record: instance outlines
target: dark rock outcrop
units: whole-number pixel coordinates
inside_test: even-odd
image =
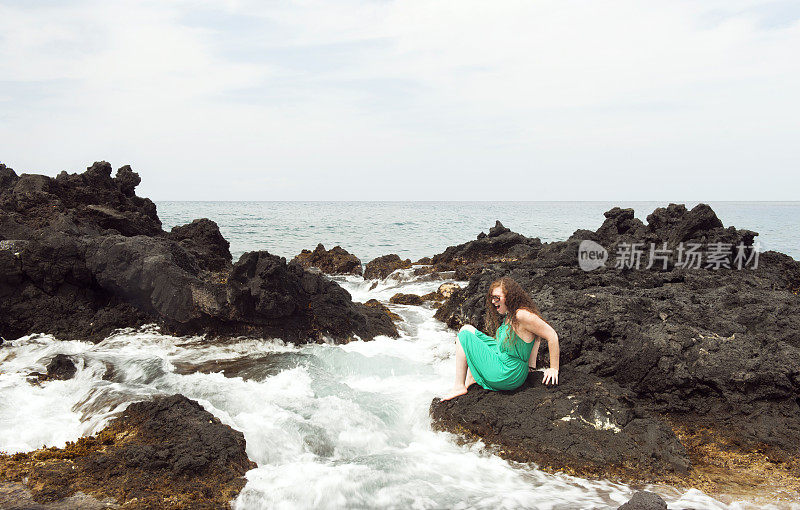
[[[425,265],[418,267],[414,268],[412,274],[415,276],[421,276],[428,275],[439,276],[439,274],[436,267],[429,265]],[[418,265],[415,262],[414,265]]]
[[[394,321],[398,321],[403,320],[401,316],[393,312],[381,302],[375,299],[370,299],[364,303],[365,306],[372,307],[380,310],[388,316]]]
[[[31,241],[24,241],[25,249],[0,250],[0,335],[8,339],[13,339],[26,334],[39,332],[50,333],[62,338],[83,338],[102,339],[115,329],[122,327],[135,327],[153,321],[146,313],[98,284],[88,267],[85,256],[88,240],[58,232],[41,231]]]
[[[437,302],[433,305],[436,307],[440,306],[440,302],[441,302],[449,298],[455,290],[459,289],[458,285],[451,283],[444,283],[435,291],[425,294],[421,296],[416,294],[400,293],[394,294],[390,299],[390,303],[408,305],[422,305],[424,302],[431,301]]]
[[[677,249],[682,243],[687,251],[691,244],[696,244],[701,252],[713,247],[721,255],[727,255],[732,261],[737,255],[736,247],[741,244],[749,249],[744,253],[750,256],[750,249],[757,234],[753,231],[732,227],[724,228],[722,223],[710,207],[702,202],[688,212],[684,204],[670,204],[666,207],[656,208],[647,218],[647,226],[635,218],[633,209],[616,207],[604,213],[606,219],[597,231],[579,230],[570,237],[571,241],[588,239],[598,243],[609,251],[609,259],[608,266],[615,266],[621,245],[628,251],[633,249],[633,243],[639,243],[638,248],[644,250],[648,256],[651,243],[655,250],[665,248],[670,254],[666,261],[667,270],[674,268],[677,261]],[[572,245],[565,243],[564,247]]]
[[[427,293],[421,296],[420,297],[423,302],[427,301],[431,301],[435,302],[435,306],[438,307],[444,299],[446,299],[443,295],[435,291]]]
[[[53,380],[68,380],[74,377],[77,369],[73,361],[68,355],[62,354],[57,354],[47,365],[45,374],[34,372],[28,375],[29,382],[38,383]]]
[[[412,264],[410,259],[402,260],[397,254],[389,254],[377,258],[367,263],[363,276],[366,279],[383,279],[393,272],[398,269],[405,269],[410,268]]]
[[[486,264],[501,262],[519,261],[535,258],[542,246],[540,238],[529,238],[514,232],[502,225],[501,221],[496,221],[496,225],[491,228],[488,235],[482,232],[475,240],[455,246],[448,247],[443,253],[421,259],[418,263],[430,263],[436,272],[455,270],[455,280],[467,280],[473,275],[481,271]]]
[[[68,380],[75,376],[77,369],[74,363],[70,357],[64,354],[57,354],[47,366],[47,375],[50,380]]]
[[[618,510],[666,510],[668,507],[666,503],[658,494],[647,491],[637,491],[631,498],[629,501],[619,507]]]
[[[686,451],[669,426],[635,405],[630,392],[611,382],[606,382],[597,377],[576,373],[572,368],[566,368],[559,373],[560,384],[548,387],[541,383],[541,373],[535,372],[520,389],[509,392],[492,392],[473,384],[467,394],[448,401],[433,400],[431,411],[435,424],[457,424],[462,430],[503,448],[505,457],[521,462],[534,462],[542,466],[583,475],[607,476],[614,474],[634,479],[645,474],[686,473],[690,464]]]
[[[15,172],[4,164],[0,163],[0,189],[10,189],[15,185],[19,178]]]
[[[98,498],[110,498],[127,508],[141,509],[158,508],[226,508],[245,484],[244,473],[257,466],[246,457],[244,435],[223,424],[196,402],[181,395],[173,395],[130,405],[117,419],[95,436],[85,437],[62,448],[46,448],[32,452],[0,457],[0,479],[24,484],[38,503],[60,502],[80,491]]]
[[[611,262],[592,271],[584,271],[578,265],[578,246],[582,240],[593,240],[612,252],[623,243],[663,244],[675,249],[674,243],[697,242],[703,251],[717,243],[743,246],[745,255],[752,256],[753,231],[724,227],[704,203],[688,211],[681,205],[672,204],[649,215],[647,225],[634,218],[632,210],[614,208],[606,213],[606,220],[596,232],[579,230],[566,241],[544,244],[532,259],[484,264],[463,289],[457,291],[438,309],[436,317],[456,329],[468,323],[482,328],[486,289],[494,279],[509,275],[528,290],[560,338],[561,370],[586,384],[598,377],[604,386],[617,385],[625,391],[636,412],[652,420],[663,420],[692,432],[703,429],[719,432],[740,453],[763,452],[800,478],[800,467],[790,460],[800,455],[800,322],[800,263],[785,255],[770,251],[758,254],[758,264],[716,269],[703,263],[699,269],[677,266],[673,257],[665,270],[659,264],[647,270],[644,257],[640,269],[617,267]],[[517,424],[513,416],[470,426],[455,417],[471,412],[469,400],[459,405],[460,396],[450,406],[464,406],[448,415],[438,414],[441,427],[494,437],[506,451],[518,446],[515,436],[505,432]],[[547,366],[550,357],[544,341],[537,366]],[[534,390],[523,388],[520,399]],[[526,451],[537,452],[535,448],[526,445]],[[725,250],[732,260],[735,252]],[[492,407],[495,416],[500,407]]]
[[[431,264],[436,265],[455,266],[479,263],[485,264],[494,262],[523,260],[535,257],[542,244],[538,238],[528,238],[510,230],[497,221],[495,227],[491,227],[489,235],[479,236],[476,240],[447,248],[443,253],[435,255],[431,258]]]
[[[423,303],[423,299],[419,295],[411,294],[398,293],[393,295],[390,299],[390,303],[396,304],[413,305],[420,305]]]
[[[204,283],[199,277],[199,268],[189,254],[176,243],[171,243],[162,238],[142,236],[127,237],[119,235],[108,235],[90,239],[85,245],[85,264],[98,286],[108,293],[124,300],[151,317],[157,317],[170,324],[185,323],[206,313],[220,312],[219,302],[224,294],[224,286]],[[202,299],[216,290],[216,298]],[[195,294],[204,294],[195,301]]]
[[[339,246],[336,246],[330,250],[326,250],[323,244],[320,243],[313,251],[308,250],[304,250],[291,261],[296,262],[305,268],[315,267],[322,271],[323,273],[333,275],[345,274],[362,275],[362,268],[361,261],[356,257]]]
[[[390,318],[375,308],[352,302],[349,293],[334,282],[319,274],[306,271],[299,264],[293,263],[287,265],[284,258],[262,251],[245,253],[234,266],[227,287],[227,299],[231,307],[227,315],[227,323],[233,325],[235,331],[246,320],[250,327],[261,327],[264,332],[278,331],[289,340],[299,340],[305,337],[320,339],[324,333],[337,338],[346,338],[353,334],[367,339],[379,334],[396,337],[397,332]],[[219,326],[225,329],[225,324]]]
[[[153,202],[134,195],[140,178],[128,167],[122,167],[112,179],[110,164],[100,161],[81,174],[62,173],[54,179],[39,175],[17,175],[6,167],[0,168],[0,179],[5,185],[0,192],[0,329],[1,337],[14,338],[31,333],[51,333],[61,338],[102,339],[115,329],[158,323],[168,332],[183,334],[277,336],[292,341],[321,341],[325,336],[335,341],[398,334],[391,320],[382,312],[352,301],[351,296],[336,284],[266,252],[247,253],[233,266],[228,244],[213,221],[203,218],[164,233]]]
[[[176,241],[190,259],[185,265],[203,270],[214,272],[229,270],[232,263],[232,256],[229,250],[230,244],[221,234],[217,224],[213,221],[206,218],[197,219],[186,225],[172,227],[168,237]]]

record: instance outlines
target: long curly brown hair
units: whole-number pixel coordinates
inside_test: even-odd
[[[501,315],[497,311],[492,302],[492,291],[498,287],[501,287],[505,295],[505,305],[508,310],[508,314],[512,328],[518,326],[518,321],[516,315],[517,310],[522,309],[526,309],[535,314],[544,320],[538,308],[530,296],[516,281],[509,277],[501,277],[490,284],[486,296],[486,308],[484,321],[487,332],[492,332],[496,333],[502,321]],[[511,342],[512,346],[516,341],[516,335],[512,338],[510,331],[507,330],[503,342]]]

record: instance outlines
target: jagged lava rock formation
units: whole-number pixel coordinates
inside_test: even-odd
[[[362,268],[361,261],[356,257],[348,252],[340,246],[336,246],[330,250],[326,250],[323,244],[319,243],[313,251],[308,250],[304,250],[292,259],[305,268],[309,268],[314,267],[326,274],[333,275],[349,274],[362,276]]]
[[[120,168],[112,179],[110,163],[98,161],[81,174],[60,173],[56,178],[30,174],[18,175],[4,165],[0,165],[0,337],[13,338],[32,333],[51,333],[60,338],[101,340],[116,328],[137,326],[154,322],[174,334],[276,337],[295,342],[320,341],[326,336],[336,341],[347,341],[357,336],[366,340],[378,335],[398,336],[390,318],[377,309],[353,302],[349,293],[331,280],[263,251],[246,253],[233,265],[228,244],[213,221],[202,219],[163,232],[154,204],[148,199],[134,195],[141,178],[127,166]]]
[[[110,499],[130,509],[173,508],[227,508],[246,482],[244,474],[257,465],[247,458],[244,435],[223,424],[195,401],[180,395],[155,397],[152,401],[133,403],[108,426],[95,436],[84,437],[62,449],[53,447],[12,455],[0,455],[0,477],[24,486],[37,503],[67,503],[70,497],[79,492],[103,499]],[[19,493],[15,498],[17,503],[23,498]],[[69,504],[57,508],[75,507]]]
[[[718,243],[733,257],[739,244],[751,255],[755,232],[723,226],[710,207],[702,203],[689,211],[682,205],[671,204],[649,214],[647,226],[634,217],[633,210],[616,208],[605,213],[606,220],[597,231],[578,230],[568,240],[541,245],[532,240],[479,255],[486,238],[459,246],[457,252],[473,254],[460,263],[474,265],[474,259],[496,260],[514,252],[529,254],[516,260],[485,263],[475,269],[465,288],[456,291],[435,316],[455,329],[466,323],[482,327],[488,283],[502,276],[511,276],[530,292],[546,319],[560,335],[561,384],[542,388],[540,372],[530,376],[527,384],[514,392],[488,392],[474,385],[467,394],[450,401],[433,400],[430,410],[437,427],[483,438],[500,446],[508,457],[584,474],[619,474],[624,478],[664,479],[673,476],[699,487],[700,473],[713,466],[719,474],[735,468],[741,473],[754,472],[753,462],[765,462],[758,470],[779,470],[788,476],[779,488],[800,491],[800,295],[800,262],[775,251],[762,252],[744,268],[685,268],[676,263],[677,245],[697,242],[704,250]],[[615,268],[617,246],[636,242],[674,250],[665,270],[660,263],[649,269]],[[583,240],[592,240],[610,251],[606,266],[584,272],[578,265],[578,248]],[[547,366],[549,355],[544,341],[537,366]],[[749,482],[769,490],[768,483],[754,475]],[[708,490],[719,489],[720,478]]]

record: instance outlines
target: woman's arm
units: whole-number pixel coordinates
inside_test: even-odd
[[[516,315],[523,329],[527,330],[537,337],[547,340],[550,357],[550,367],[544,371],[543,383],[547,384],[551,383],[558,384],[558,376],[560,352],[558,336],[554,329],[539,316],[525,309],[519,309]],[[538,351],[538,338],[537,339],[534,348]],[[534,367],[536,362],[534,358]]]
[[[528,364],[531,370],[536,368],[539,346],[540,348],[540,338],[536,337],[532,351],[529,358]]]

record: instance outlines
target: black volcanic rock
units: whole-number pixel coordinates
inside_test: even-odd
[[[228,285],[228,297],[231,307],[229,317],[233,323],[247,319],[250,323],[264,327],[268,331],[280,329],[290,339],[306,336],[319,340],[325,332],[336,338],[349,338],[353,333],[363,338],[371,338],[377,335],[397,336],[396,330],[390,318],[376,309],[352,302],[349,293],[334,282],[320,274],[306,271],[297,263],[287,264],[284,258],[262,251],[245,253],[234,266]]]
[[[109,294],[118,296],[149,315],[171,322],[182,323],[200,317],[203,312],[212,313],[218,309],[214,305],[204,308],[210,302],[199,299],[196,307],[194,294],[210,290],[198,276],[199,269],[178,243],[170,243],[167,239],[142,236],[107,235],[95,238],[87,243],[85,255],[86,264],[97,284]],[[211,285],[211,290],[218,287]]]
[[[72,359],[68,356],[64,354],[57,354],[47,365],[45,374],[34,372],[28,375],[29,381],[33,382],[34,384],[53,380],[68,380],[75,376],[77,369]]]
[[[491,228],[488,237],[496,237],[506,233],[510,233],[511,230],[504,226],[502,224],[499,220],[497,220],[495,226]]]
[[[634,217],[634,210],[631,208],[623,208],[615,207],[604,213],[606,220],[596,232],[597,238],[602,241],[615,240],[622,236],[629,236],[632,238],[641,238],[646,229],[643,223]]]
[[[75,507],[67,499],[79,491],[101,498],[110,498],[126,508],[139,509],[162,508],[226,508],[245,484],[245,473],[256,466],[246,455],[244,434],[222,423],[195,401],[179,395],[157,397],[150,401],[133,403],[108,426],[95,436],[84,437],[62,449],[48,448],[11,456],[0,455],[0,478],[25,484],[36,503],[56,503],[59,508]]]
[[[47,375],[48,379],[65,380],[71,379],[75,374],[77,370],[74,363],[70,357],[64,354],[57,354],[47,366]]]
[[[421,259],[420,263],[425,262],[433,265],[433,271],[448,271],[455,270],[455,280],[466,280],[483,269],[488,264],[531,259],[536,257],[542,246],[540,238],[530,238],[514,232],[502,225],[501,221],[496,221],[495,226],[491,228],[488,235],[481,233],[475,240],[455,246],[448,247],[445,251],[430,258]]]
[[[194,220],[186,225],[173,227],[169,234],[169,238],[178,242],[182,249],[194,259],[189,265],[195,266],[199,269],[215,272],[230,269],[232,262],[232,256],[229,249],[230,243],[221,235],[218,225],[213,221],[206,218]]]
[[[445,265],[449,267],[477,263],[483,264],[504,261],[522,260],[534,257],[543,243],[537,238],[528,238],[520,234],[513,232],[497,221],[495,226],[490,229],[489,235],[460,245],[448,247],[443,253],[435,255],[431,258],[432,265]]]
[[[656,208],[647,218],[647,226],[635,218],[633,209],[623,209],[616,207],[605,213],[606,220],[596,232],[582,230],[576,231],[568,241],[592,240],[600,244],[609,251],[609,261],[606,265],[613,265],[616,261],[618,248],[622,245],[630,246],[634,243],[639,243],[641,249],[649,253],[651,243],[655,249],[666,248],[670,253],[667,269],[675,267],[678,246],[683,244],[686,249],[691,244],[697,244],[701,251],[708,251],[710,245],[720,244],[718,251],[729,254],[731,261],[737,254],[737,246],[742,245],[745,249],[745,254],[749,256],[757,232],[733,227],[726,228],[708,205],[700,203],[688,212],[684,204],[670,204],[665,208]],[[569,245],[568,255],[573,256],[572,244],[562,245],[558,243],[551,243],[560,249]],[[559,260],[562,265],[567,260]]]
[[[125,166],[118,168],[114,181],[122,194],[129,197],[133,197],[135,194],[135,188],[141,183],[141,179],[138,173],[133,172],[129,165],[123,165]]]
[[[405,269],[410,268],[412,264],[410,259],[403,260],[396,254],[389,254],[377,258],[367,263],[363,275],[364,279],[384,279],[393,272],[398,269]]]
[[[411,305],[421,305],[424,301],[422,297],[416,294],[396,293],[390,299],[390,303],[396,304]]]
[[[619,507],[618,510],[667,510],[668,507],[665,501],[657,494],[647,491],[637,491],[631,498],[629,501]]]
[[[9,168],[4,164],[0,163],[0,190],[7,189],[11,189],[16,183],[18,179],[17,174],[13,170]]]
[[[122,299],[100,287],[86,264],[85,254],[86,246],[81,238],[55,232],[50,235],[43,234],[31,241],[15,242],[7,249],[0,249],[0,336],[10,339],[36,332],[46,332],[65,338],[102,338],[116,328],[141,325],[152,321],[147,315]]]
[[[606,220],[597,231],[579,230],[566,241],[545,244],[532,259],[482,264],[463,289],[457,291],[437,310],[436,317],[456,329],[467,323],[482,328],[486,293],[492,280],[509,275],[529,291],[545,318],[560,335],[561,370],[587,385],[598,377],[604,386],[617,385],[626,391],[635,410],[695,428],[703,426],[726,436],[743,452],[766,451],[774,459],[791,459],[800,456],[800,299],[800,262],[774,251],[760,252],[757,267],[752,263],[736,268],[680,268],[672,262],[665,271],[660,266],[649,269],[615,268],[613,262],[589,272],[578,266],[578,246],[582,240],[594,240],[611,251],[622,243],[666,243],[696,242],[706,249],[714,243],[742,244],[749,256],[756,232],[724,226],[707,206],[701,204],[689,211],[675,203],[650,214],[647,226],[635,218],[631,209],[614,208],[606,213]],[[438,413],[439,426],[453,430],[464,424],[458,416],[472,411],[461,409],[449,415]],[[491,430],[505,431],[519,420],[509,417],[494,420]],[[509,436],[497,433],[493,436],[503,448],[514,446]],[[485,409],[484,416],[502,416],[500,402]],[[538,367],[550,363],[545,341],[539,354]],[[476,425],[466,428],[479,435],[489,429]],[[542,449],[526,446],[533,458]],[[521,394],[532,392],[532,388],[523,388]]]
[[[685,449],[667,424],[635,403],[630,392],[611,382],[567,368],[559,373],[560,385],[543,386],[541,372],[533,373],[522,387],[513,391],[490,392],[473,383],[467,394],[447,401],[435,399],[431,405],[430,413],[438,427],[455,432],[466,431],[488,442],[502,445],[506,457],[521,462],[532,462],[555,469],[569,468],[575,473],[594,475],[623,474],[633,478],[647,473],[660,474],[667,472],[687,473],[690,463]]]
[[[13,339],[28,333],[51,333],[62,338],[101,339],[117,328],[156,323],[177,334],[276,336],[295,341],[320,341],[327,336],[338,342],[357,337],[368,339],[381,335],[398,336],[390,318],[376,309],[352,302],[350,294],[333,282],[263,252],[245,255],[234,267],[228,245],[215,222],[203,218],[164,233],[153,202],[134,195],[141,178],[127,166],[120,168],[112,180],[110,164],[98,161],[82,174],[61,173],[54,179],[44,176],[24,174],[19,177],[7,167],[0,168],[0,178],[6,185],[0,193],[0,336]]]
[[[326,250],[323,244],[320,243],[313,251],[308,250],[304,250],[291,261],[298,263],[305,268],[316,267],[325,274],[336,275],[345,274],[362,275],[362,268],[361,261],[356,257],[339,246],[336,246],[330,250]]]
[[[156,207],[150,200],[135,196],[133,189],[137,176],[120,168],[118,176],[126,193],[121,192],[119,185],[111,176],[111,166],[106,162],[97,162],[81,174],[68,174],[62,171],[55,179],[41,175],[23,174],[16,179],[14,172],[4,166],[0,180],[5,184],[0,189],[0,209],[3,213],[1,236],[6,239],[31,239],[47,229],[74,235],[85,234],[98,234],[105,230],[114,230],[123,235],[154,235],[161,232],[161,224],[156,213]]]

